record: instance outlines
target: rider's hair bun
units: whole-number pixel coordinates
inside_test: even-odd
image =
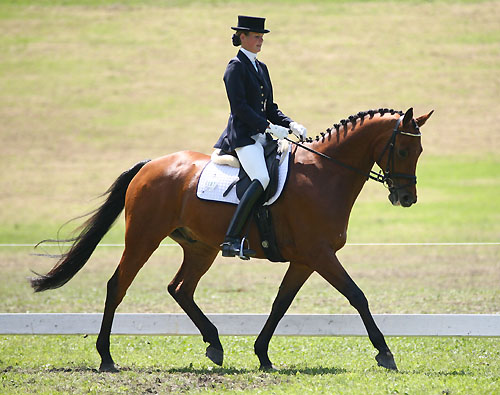
[[[235,33],[236,34],[233,34],[232,38],[232,42],[234,46],[240,46],[241,44],[241,40],[239,35]]]

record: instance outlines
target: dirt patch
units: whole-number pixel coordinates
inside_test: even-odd
[[[55,391],[78,393],[84,390],[85,386],[84,382],[91,382],[93,390],[103,393],[107,393],[111,390],[116,393],[156,394],[165,393],[189,393],[207,390],[216,390],[220,389],[232,391],[257,390],[287,382],[287,378],[280,375],[255,371],[231,369],[195,369],[191,368],[166,370],[156,369],[123,368],[120,373],[100,373],[95,369],[84,367],[62,368],[47,367],[38,369],[32,368],[8,367],[0,371],[1,374],[18,375],[29,375],[47,380],[53,380],[64,384],[56,385]]]

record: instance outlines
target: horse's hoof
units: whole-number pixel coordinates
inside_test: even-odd
[[[206,356],[213,362],[218,366],[222,366],[223,362],[223,350],[216,349],[215,347],[211,346],[209,346],[206,350]]]
[[[118,367],[118,366],[113,363],[107,364],[101,363],[99,370],[99,372],[117,373],[120,371]]]
[[[387,369],[396,371],[398,370],[393,356],[391,352],[387,351],[388,352],[380,352],[375,358],[378,363],[378,365]]]
[[[271,364],[272,365],[261,365],[259,369],[259,370],[267,372],[277,372],[278,370],[275,366]]]

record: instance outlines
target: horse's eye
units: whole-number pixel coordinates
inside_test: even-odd
[[[399,149],[401,150],[398,150],[398,155],[402,158],[407,158],[408,156],[408,151],[403,149]]]

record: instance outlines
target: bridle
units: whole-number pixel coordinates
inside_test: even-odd
[[[407,132],[399,129],[404,116],[400,116],[393,130],[391,137],[385,146],[380,155],[377,162],[380,162],[385,153],[388,151],[388,158],[385,168],[379,171],[378,173],[371,170],[367,173],[359,169],[345,163],[292,140],[286,138],[284,139],[304,149],[345,168],[364,176],[367,180],[370,179],[381,183],[388,188],[391,193],[395,193],[397,190],[405,188],[409,186],[416,185],[417,179],[415,175],[403,173],[397,173],[394,171],[395,155],[395,149],[396,137],[400,134],[415,137],[420,137],[421,135],[419,128],[414,119],[412,121],[417,133]],[[395,186],[394,180],[399,178],[408,180],[407,184],[399,186]]]
[[[395,157],[395,149],[396,137],[400,134],[415,137],[420,137],[421,133],[417,123],[412,118],[413,125],[416,130],[416,133],[412,133],[401,130],[399,128],[404,116],[401,116],[397,121],[390,139],[389,140],[381,153],[377,162],[380,163],[383,156],[388,150],[388,156],[386,166],[382,173],[376,173],[381,176],[378,181],[382,183],[388,188],[391,193],[393,193],[400,189],[403,189],[410,186],[416,185],[417,179],[415,175],[403,173],[397,173],[394,171]],[[403,185],[395,186],[394,179],[403,179],[408,180],[408,183]]]

